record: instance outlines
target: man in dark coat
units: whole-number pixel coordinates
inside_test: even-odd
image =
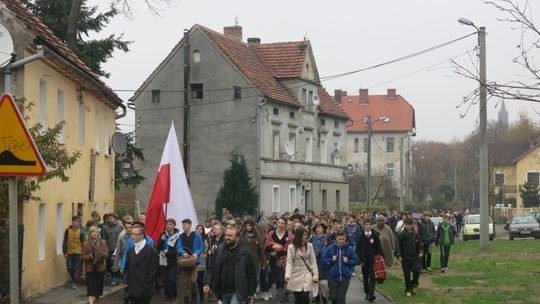
[[[217,296],[224,304],[237,303],[248,303],[253,297],[257,288],[256,271],[253,267],[253,263],[251,263],[248,250],[240,245],[240,241],[241,235],[239,229],[235,227],[228,227],[225,232],[225,243],[219,247],[214,257],[212,264],[208,266],[205,278],[205,285],[203,289],[205,293],[209,293],[210,286]]]
[[[131,299],[133,304],[148,304],[154,293],[155,288],[154,281],[157,270],[159,257],[156,250],[146,242],[144,228],[140,227],[137,227],[132,229],[132,236],[135,246],[128,251],[126,259],[124,276],[127,284],[127,294]]]
[[[365,299],[372,303],[376,298],[374,294],[375,288],[375,272],[374,268],[375,260],[375,255],[379,255],[384,256],[378,232],[371,229],[372,221],[370,218],[366,218],[363,223],[364,232],[359,236],[356,248],[358,257],[362,263],[362,271],[365,296]]]
[[[403,221],[405,227],[398,236],[396,245],[395,254],[396,258],[401,261],[404,275],[405,287],[406,285],[405,294],[408,297],[415,294],[413,287],[418,287],[420,272],[419,258],[421,258],[423,254],[423,246],[420,237],[413,227],[414,221],[410,218],[408,218]],[[413,275],[413,277],[411,281],[411,271]]]

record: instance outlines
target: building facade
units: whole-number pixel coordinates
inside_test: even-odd
[[[80,159],[67,171],[68,182],[53,179],[44,183],[35,195],[39,200],[25,202],[19,206],[19,222],[23,228],[21,287],[22,296],[26,297],[42,292],[66,282],[69,278],[62,250],[63,232],[71,223],[72,215],[81,215],[83,223],[90,219],[91,211],[96,210],[102,213],[114,211],[114,154],[109,152],[109,138],[115,131],[115,110],[120,107],[124,107],[121,100],[71,51],[36,17],[18,1],[2,0],[0,4],[0,23],[7,28],[14,40],[16,59],[18,60],[36,53],[39,44],[43,47],[44,53],[41,58],[12,71],[12,94],[17,98],[24,98],[35,105],[29,112],[25,113],[29,118],[27,125],[31,126],[39,122],[45,128],[51,128],[61,121],[65,123],[57,143],[71,153],[77,151],[81,153]]]
[[[348,95],[346,91],[336,90],[334,98],[341,105],[352,121],[347,128],[346,161],[353,166],[354,175],[367,176],[368,138],[368,126],[366,117],[370,117],[372,126],[371,147],[371,178],[384,176],[389,178],[396,188],[399,194],[405,198],[410,197],[410,187],[411,149],[412,137],[416,135],[414,108],[402,96],[397,94],[395,89],[388,89],[386,95],[369,95],[368,89],[360,89],[358,95]],[[375,184],[372,189],[376,188]]]
[[[146,162],[141,166],[142,174],[149,178],[138,187],[138,198],[144,210],[147,206],[168,129],[174,120],[180,146],[187,144],[183,137],[185,127],[189,138],[188,153],[188,178],[193,199],[199,217],[204,218],[214,211],[214,202],[222,182],[223,171],[228,167],[231,153],[235,151],[243,154],[253,181],[259,192],[260,208],[268,212],[282,212],[295,210],[324,210],[347,209],[348,185],[343,176],[344,165],[340,151],[345,145],[345,123],[348,118],[341,108],[321,87],[315,61],[309,41],[261,44],[259,38],[249,38],[247,43],[242,41],[242,28],[238,26],[226,27],[223,34],[196,24],[147,79],[131,99],[136,107],[136,140],[145,152]],[[188,76],[189,108],[184,103],[184,78]],[[189,60],[189,72],[184,70],[185,55]],[[189,120],[184,120],[187,108]]]

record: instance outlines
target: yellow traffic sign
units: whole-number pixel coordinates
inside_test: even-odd
[[[10,94],[3,94],[0,100],[0,176],[40,176],[45,174],[45,166],[41,156],[24,122],[23,118]]]

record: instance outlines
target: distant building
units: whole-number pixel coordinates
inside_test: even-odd
[[[508,112],[506,109],[504,100],[502,100],[501,109],[499,110],[498,117],[498,122],[503,126],[506,128],[508,128],[509,124]]]
[[[221,185],[224,170],[228,167],[231,151],[238,151],[245,155],[249,172],[259,192],[260,208],[268,213],[273,212],[281,213],[299,208],[301,212],[308,210],[348,210],[348,184],[343,174],[345,163],[340,152],[346,145],[346,122],[349,117],[322,87],[310,41],[300,41],[277,43],[262,43],[260,38],[248,38],[247,43],[242,40],[242,30],[240,26],[225,27],[223,34],[197,24],[188,31],[190,68],[189,87],[191,101],[189,126],[189,175],[190,187],[198,216],[203,218],[214,211],[214,201]],[[149,177],[138,187],[138,197],[144,210],[146,207],[169,127],[174,119],[179,143],[183,146],[184,118],[184,55],[188,40],[182,39],[147,79],[131,99],[136,105],[136,141],[145,153],[146,161],[141,165],[142,175]]]
[[[19,205],[20,223],[23,227],[24,235],[21,234],[22,245],[21,292],[23,299],[65,283],[69,278],[62,250],[64,231],[70,224],[72,215],[81,215],[83,223],[91,218],[90,213],[95,210],[102,214],[114,211],[114,187],[115,155],[110,152],[110,137],[115,131],[115,110],[121,108],[126,109],[121,100],[107,85],[62,42],[54,34],[43,22],[29,11],[19,0],[0,0],[0,23],[6,27],[13,37],[16,58],[20,59],[36,53],[37,46],[42,44],[45,56],[12,71],[12,89],[14,96],[34,103],[34,107],[27,114],[29,127],[39,122],[44,127],[53,127],[62,120],[65,124],[57,143],[66,148],[69,152],[80,151],[82,157],[65,173],[69,178],[69,182],[63,182],[57,178],[44,183],[39,191],[33,194],[40,200],[25,202]],[[8,285],[1,281],[2,288]],[[7,252],[3,251],[0,254],[7,256]]]
[[[411,164],[410,159],[411,139],[415,134],[415,110],[405,98],[397,94],[395,89],[388,89],[386,95],[369,95],[368,89],[360,89],[358,95],[348,95],[346,91],[335,90],[335,99],[341,105],[353,122],[347,126],[347,136],[346,159],[348,163],[352,164],[356,174],[365,176],[367,172],[367,155],[368,147],[367,124],[363,122],[367,115],[371,117],[372,124],[371,153],[371,176],[377,176],[386,175],[392,179],[399,192],[403,188],[403,195],[408,197],[409,193],[410,168]],[[401,170],[403,170],[403,184],[399,184]],[[380,119],[386,116],[387,122]]]

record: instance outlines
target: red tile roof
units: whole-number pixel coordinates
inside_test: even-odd
[[[26,27],[26,29],[38,38],[43,43],[53,50],[59,55],[70,62],[103,86],[107,90],[109,94],[113,94],[116,99],[121,102],[121,99],[101,80],[99,76],[92,72],[92,71],[83,61],[79,59],[77,55],[65,44],[36,16],[29,10],[18,0],[0,0],[0,2],[4,3],[9,11],[11,11],[17,20]]]
[[[301,105],[296,97],[295,97],[281,84],[277,80],[270,69],[258,54],[255,49],[251,48],[248,44],[223,35],[203,26],[200,26],[210,38],[219,48],[240,70],[249,80],[265,96],[276,101],[285,103],[297,106]]]
[[[329,95],[325,89],[321,87],[318,87],[318,95],[320,103],[318,108],[324,113],[342,118],[349,119],[349,116],[345,112],[340,104],[337,103],[333,97]]]
[[[415,126],[414,108],[400,95],[396,95],[394,99],[388,99],[386,95],[368,95],[368,104],[359,104],[359,95],[353,96],[342,95],[342,106],[344,110],[354,122],[352,125],[347,128],[347,132],[367,132],[367,127],[363,122],[364,117],[370,115],[373,121],[381,117],[386,116],[390,118],[389,123],[377,122],[372,125],[372,132],[404,132],[411,131]]]
[[[285,42],[273,43],[254,45],[260,55],[265,62],[271,69],[275,78],[300,78],[305,58],[309,45],[309,41],[296,41],[294,42]]]

